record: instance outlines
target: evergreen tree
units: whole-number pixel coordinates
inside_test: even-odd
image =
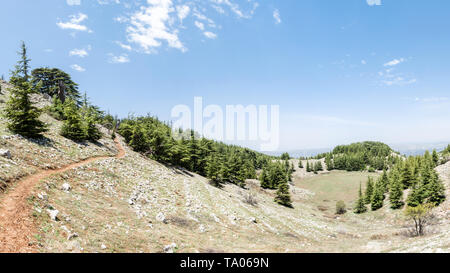
[[[367,205],[371,203],[371,201],[373,194],[374,189],[373,184],[373,179],[370,177],[369,176],[366,184],[365,199],[365,204]]]
[[[432,160],[434,164],[435,167],[438,166],[439,160],[439,156],[437,152],[435,151],[437,150],[433,150],[432,155]]]
[[[64,106],[64,115],[66,118],[63,123],[60,134],[65,137],[72,140],[77,141],[82,141],[86,139],[86,132],[83,127],[82,118],[80,114],[76,104],[74,100],[68,99]]]
[[[307,161],[306,167],[306,171],[309,172],[311,172],[311,167],[309,161]]]
[[[149,143],[147,135],[145,133],[144,129],[141,124],[137,124],[133,126],[129,144],[133,149],[134,150],[138,152],[148,152],[149,147]]]
[[[292,203],[290,195],[288,182],[287,179],[285,179],[278,185],[278,189],[276,193],[275,202],[281,205],[292,208]]]
[[[380,182],[383,187],[384,191],[384,193],[390,192],[389,191],[389,180],[388,175],[386,169],[384,169],[383,172],[382,177],[381,175]]]
[[[445,188],[442,182],[439,178],[437,173],[433,170],[432,178],[426,189],[426,201],[428,204],[432,204],[434,206],[438,206],[445,201],[446,196],[445,195]]]
[[[365,205],[365,199],[362,193],[362,188],[360,183],[360,185],[358,199],[356,203],[354,208],[354,212],[357,214],[365,213],[367,210],[366,206]]]
[[[33,105],[30,99],[31,94],[35,93],[31,85],[28,81],[29,60],[26,55],[26,48],[24,43],[22,43],[21,59],[16,66],[16,69],[12,73],[10,81],[13,86],[10,90],[10,97],[6,104],[6,108],[4,110],[5,116],[8,120],[7,124],[7,128],[13,132],[26,137],[36,138],[41,136],[41,134],[47,130],[46,126],[39,118],[41,111]]]
[[[404,204],[403,199],[403,185],[400,180],[400,175],[399,175],[397,170],[393,170],[397,173],[394,174],[390,183],[390,193],[389,197],[392,209],[398,209],[402,208]]]
[[[384,193],[385,193],[385,189],[383,181],[380,178],[376,183],[371,202],[371,207],[372,211],[375,211],[383,207],[383,202],[385,198]]]
[[[78,84],[72,80],[70,75],[63,71],[59,69],[55,68],[37,68],[32,71],[32,78],[31,82],[36,91],[40,93],[49,95],[51,97],[57,96],[60,88],[61,82],[64,86],[65,96],[74,99],[79,107],[81,104],[81,95],[78,89]]]
[[[267,168],[263,168],[261,173],[259,179],[261,183],[261,187],[265,189],[270,188],[270,184],[268,175],[266,169]]]
[[[301,169],[305,168],[304,167],[301,159],[299,161],[298,167]]]

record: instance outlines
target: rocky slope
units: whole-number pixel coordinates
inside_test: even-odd
[[[97,160],[42,179],[35,187],[27,200],[29,217],[35,227],[27,237],[32,251],[45,252],[381,252],[385,251],[404,252],[421,252],[450,251],[448,215],[449,201],[437,210],[441,221],[433,227],[434,232],[421,239],[404,237],[405,222],[400,213],[393,213],[387,208],[362,215],[350,213],[338,217],[331,211],[320,210],[314,200],[315,192],[299,187],[299,181],[313,175],[297,169],[291,189],[294,202],[293,210],[273,203],[274,191],[261,190],[258,181],[248,181],[248,189],[243,189],[230,184],[219,189],[209,184],[207,179],[181,169],[165,166],[132,151],[119,139],[126,153],[124,157]],[[0,120],[0,149],[8,150],[10,155],[0,156],[0,180],[8,192],[13,191],[23,177],[43,169],[52,169],[95,156],[115,156],[118,151],[110,138],[106,137],[97,143],[77,144],[58,135],[58,129],[61,124],[44,114],[43,119],[52,124],[45,141],[34,141],[10,135],[4,127],[4,120]],[[450,162],[438,169],[449,190]],[[38,96],[35,102],[43,104],[50,102]],[[0,205],[4,205],[4,194],[0,194]],[[5,93],[0,98],[5,100]]]

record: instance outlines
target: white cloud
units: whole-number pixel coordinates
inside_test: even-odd
[[[210,0],[206,1],[174,0],[144,0],[134,3],[139,5],[139,9],[126,16],[115,17],[115,21],[122,23],[127,23],[126,32],[127,43],[118,43],[122,48],[125,44],[127,50],[135,50],[150,54],[157,53],[159,48],[166,46],[177,49],[185,53],[188,49],[181,40],[180,33],[189,27],[183,25],[185,19],[189,17],[194,17],[193,25],[201,30],[204,36],[213,39],[217,37],[217,34],[207,29],[220,29],[221,26],[216,25],[215,21],[210,18],[210,12],[217,13],[226,16],[228,11],[235,15],[240,19],[249,19],[252,17],[259,5],[255,0],[246,0],[240,2],[236,0]]]
[[[120,0],[97,0],[97,1],[100,5],[104,5],[113,4],[111,3],[116,4],[120,4]]]
[[[66,0],[66,3],[71,6],[77,5],[81,5],[81,0]]]
[[[361,60],[361,64],[366,65],[367,64],[366,60]]]
[[[405,61],[405,59],[403,58],[399,58],[401,59],[395,59],[384,64],[385,67],[390,67],[395,66]]]
[[[62,29],[68,29],[78,31],[83,31],[92,32],[88,27],[82,24],[80,24],[88,18],[87,14],[79,13],[78,14],[70,16],[70,20],[66,22],[61,22],[61,21],[57,23],[57,26],[61,28]]]
[[[77,64],[74,64],[70,66],[73,70],[80,72],[82,72],[86,71],[86,69]]]
[[[183,22],[184,19],[189,15],[190,11],[190,7],[186,5],[181,5],[176,7],[178,19],[181,21],[179,22]]]
[[[380,6],[382,4],[381,1],[382,0],[366,0],[367,4],[370,6],[375,6],[373,5]]]
[[[123,42],[117,41],[116,40],[116,44],[117,44],[123,49],[130,51],[132,50],[132,47],[130,45],[122,43]]]
[[[127,38],[130,43],[137,44],[145,53],[154,53],[156,48],[160,47],[163,41],[167,42],[168,46],[174,48],[178,49],[184,52],[187,50],[178,37],[178,30],[172,26],[173,22],[172,21],[171,13],[174,13],[174,8],[171,0],[148,0],[148,6],[142,6],[139,11],[133,14],[130,19],[130,24],[126,30],[128,35]]]
[[[127,54],[123,54],[119,56],[115,56],[115,55],[111,53],[109,54],[108,54],[110,58],[109,57],[109,62],[115,64],[129,63],[130,61],[130,60]]]
[[[275,24],[280,24],[281,22],[281,20],[280,13],[278,9],[275,9],[273,13],[273,17],[275,20]]]
[[[74,49],[69,52],[69,56],[77,56],[83,58],[88,56],[89,54],[87,50],[85,49]]]
[[[200,29],[200,30],[204,30],[205,29],[204,24],[198,21],[195,21],[195,23],[196,27]]]
[[[205,33],[204,31],[204,35],[208,38],[211,39],[216,39],[217,37],[218,36],[214,33],[207,31]]]

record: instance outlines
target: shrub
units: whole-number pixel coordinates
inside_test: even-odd
[[[336,204],[336,214],[340,215],[345,214],[347,210],[346,211],[346,206],[344,201],[338,201]]]

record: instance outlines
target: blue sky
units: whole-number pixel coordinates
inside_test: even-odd
[[[17,59],[16,52],[22,39],[27,43],[33,67],[46,66],[60,68],[70,73],[82,91],[86,91],[94,103],[114,114],[124,117],[131,113],[142,114],[151,113],[169,121],[171,108],[178,104],[192,105],[194,96],[202,96],[205,104],[280,105],[281,125],[281,149],[321,148],[362,140],[377,140],[389,143],[449,141],[450,137],[450,84],[448,80],[450,70],[449,1],[373,0],[189,0],[142,0],[138,1],[110,0],[48,0],[44,1],[16,0],[3,2],[0,17],[4,38],[0,43],[0,74],[6,75]]]

